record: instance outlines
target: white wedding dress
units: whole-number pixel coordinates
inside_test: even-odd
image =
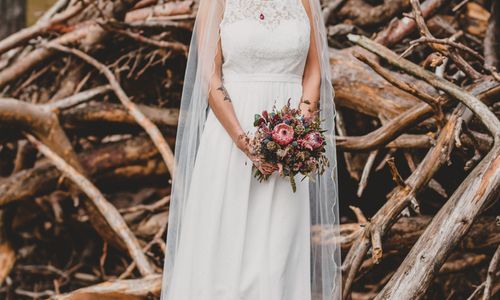
[[[187,200],[182,218],[183,222],[170,288],[167,292],[167,300],[310,300],[310,216],[308,179],[301,182],[301,176],[297,176],[297,191],[293,193],[289,181],[274,173],[268,181],[260,182],[252,176],[252,162],[238,149],[213,113],[209,111],[201,138]],[[310,31],[309,20],[301,0],[264,0],[250,1],[226,0],[225,12],[220,28],[223,62],[223,81],[232,101],[237,116],[244,130],[253,133],[254,114],[271,109],[274,103],[280,109],[290,97],[292,105],[297,106],[302,94],[302,77],[309,47]]]

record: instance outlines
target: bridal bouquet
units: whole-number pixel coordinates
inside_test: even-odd
[[[277,164],[280,176],[289,178],[294,193],[296,190],[296,184],[294,176],[299,173],[305,176],[301,179],[303,180],[310,175],[317,173],[322,174],[328,166],[329,162],[325,154],[325,145],[326,143],[324,133],[326,131],[321,129],[321,122],[319,117],[310,118],[305,118],[300,114],[300,110],[290,106],[290,98],[287,104],[281,110],[277,110],[274,105],[270,112],[264,111],[260,114],[255,115],[254,126],[257,128],[250,142],[252,148],[255,154],[262,160],[268,162]],[[254,166],[254,175],[259,181],[267,180],[269,176],[262,173]]]

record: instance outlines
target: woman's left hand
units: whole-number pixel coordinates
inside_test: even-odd
[[[265,175],[271,175],[273,172],[278,170],[279,169],[277,165],[273,163],[265,162],[263,162],[259,160],[255,161],[254,160],[254,165],[258,168],[261,173]]]

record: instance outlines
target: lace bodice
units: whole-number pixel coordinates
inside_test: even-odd
[[[224,16],[220,25],[221,41],[223,56],[223,76],[228,77],[237,74],[259,73],[290,74],[302,76],[309,47],[310,29],[309,20],[301,0],[226,0]]]

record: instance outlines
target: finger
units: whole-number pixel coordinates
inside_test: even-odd
[[[272,173],[273,172],[270,172],[266,169],[261,167],[260,170],[263,174],[268,175]]]
[[[263,165],[266,169],[271,170],[276,170],[277,168],[278,167],[274,164],[266,163]]]
[[[269,172],[273,172],[274,170],[275,169],[271,166],[267,166],[266,165],[265,170]]]
[[[275,171],[273,169],[269,168],[263,168],[267,174],[271,174]]]
[[[262,168],[262,170],[268,174],[272,172],[270,170],[266,168]]]

